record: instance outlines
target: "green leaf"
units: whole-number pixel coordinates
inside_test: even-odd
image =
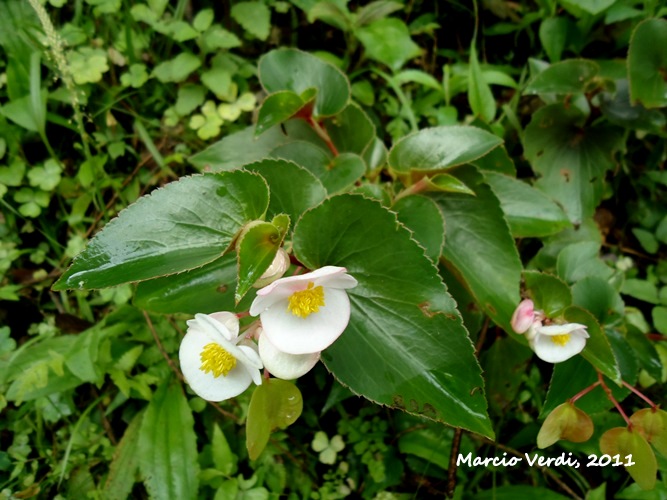
[[[468,99],[474,116],[481,118],[484,122],[489,123],[494,119],[496,112],[496,102],[489,85],[484,78],[480,67],[474,42],[470,50],[470,55],[468,83]]]
[[[623,135],[621,130],[604,124],[584,126],[585,117],[574,107],[567,108],[562,104],[552,104],[537,110],[525,131],[523,140],[526,156],[536,173],[540,175],[536,186],[557,201],[565,210],[570,220],[575,224],[581,223],[583,219],[592,216],[595,208],[602,198],[606,171],[613,167],[613,154],[623,146]]]
[[[207,89],[200,85],[185,85],[180,87],[179,86],[177,100],[175,106],[176,111],[179,115],[184,116],[188,115],[204,103]]]
[[[502,174],[486,172],[484,174],[486,181],[499,199],[504,213],[510,226],[514,238],[549,236],[557,233],[572,225],[563,210],[543,193],[524,182]]]
[[[295,141],[276,148],[271,152],[271,156],[290,160],[307,169],[320,180],[329,194],[340,192],[353,185],[366,171],[366,165],[362,158],[352,153],[344,153],[334,157],[323,149],[311,143],[303,141]]]
[[[407,26],[402,20],[395,18],[382,18],[356,30],[356,35],[365,48],[365,55],[371,59],[387,65],[394,71],[399,70],[407,61],[420,55],[422,51],[412,40]]]
[[[363,155],[366,150],[371,144],[376,137],[376,129],[369,117],[356,103],[350,103],[343,111],[335,116],[324,121],[325,128],[337,150],[341,153],[349,152]]]
[[[654,234],[653,233],[640,228],[632,228],[632,232],[639,242],[645,251],[651,254],[655,254],[659,248],[659,244]]]
[[[663,19],[647,19],[637,25],[632,35],[629,46],[627,63],[630,86],[630,93],[632,101],[641,103],[648,108],[667,107],[667,82],[665,78],[667,74],[667,52],[665,48],[667,44],[667,21]]]
[[[239,238],[237,245],[238,261],[238,278],[235,297],[237,305],[252,286],[262,275],[272,263],[278,249],[281,245],[286,231],[281,231],[274,225],[268,222],[254,221],[244,228],[243,232]]]
[[[473,197],[475,193],[457,178],[452,175],[444,173],[437,174],[432,177],[424,177],[420,183],[424,183],[427,186],[426,191],[434,191],[458,193],[473,195]]]
[[[633,465],[625,467],[629,475],[635,480],[642,490],[653,490],[655,487],[658,468],[655,455],[645,438],[637,431],[630,428],[615,427],[609,430],[602,435],[600,439],[600,451],[611,456],[618,455],[625,457],[629,455],[632,459]]]
[[[395,12],[404,8],[403,4],[399,2],[390,0],[377,0],[369,3],[358,9],[355,24],[356,27],[360,27],[386,17],[394,12]]]
[[[317,20],[320,20],[343,31],[349,31],[351,28],[350,14],[348,10],[342,8],[334,2],[330,1],[324,1],[320,0],[313,5],[308,11],[308,22],[312,23]]]
[[[218,424],[213,424],[213,435],[211,441],[211,453],[215,469],[224,475],[228,477],[236,473],[237,469],[237,461],[238,459],[231,449],[227,439]]]
[[[558,16],[548,18],[543,20],[540,25],[539,34],[540,41],[551,62],[554,63],[560,61],[562,53],[566,46],[568,36],[568,32],[571,28],[571,21],[566,17]]]
[[[554,366],[553,372],[546,400],[538,418],[544,418],[555,408],[598,380],[598,374],[590,362],[581,356],[576,356]],[[593,414],[608,410],[614,406],[602,388],[598,387],[577,400],[576,406],[588,414]],[[611,390],[615,399],[620,402],[629,394],[629,390],[618,386],[605,377],[605,382]]]
[[[528,85],[523,93],[542,94],[570,94],[583,93],[592,91],[594,87],[598,85],[597,76],[600,69],[599,65],[593,61],[582,59],[571,59],[553,64],[537,75]]]
[[[584,308],[593,314],[602,325],[612,325],[617,323],[623,318],[624,312],[624,303],[616,289],[606,280],[599,276],[589,276],[580,280],[572,287],[573,303],[578,306]]]
[[[398,220],[413,232],[413,238],[423,246],[427,255],[433,262],[437,262],[441,254],[444,245],[445,233],[445,222],[443,216],[438,207],[432,199],[418,195],[407,196],[397,201],[392,207],[392,211],[396,211]]]
[[[473,161],[487,154],[504,142],[499,137],[479,128],[468,126],[444,126],[425,129],[405,137],[398,141],[390,151],[388,160],[390,168],[399,175],[404,177],[415,172],[416,181],[421,178],[425,172],[434,173]]]
[[[455,170],[455,175],[476,193],[475,197],[459,194],[431,194],[444,213],[446,225],[445,245],[443,254],[448,266],[456,269],[466,287],[482,309],[499,325],[507,331],[511,330],[509,323],[513,312],[520,300],[519,289],[522,268],[515,244],[501,210],[499,201],[474,167],[465,166]]]
[[[0,114],[22,127],[33,132],[37,132],[43,129],[44,124],[40,122],[39,117],[34,114],[33,103],[30,95],[26,96],[12,100],[0,108]],[[42,94],[42,98],[45,106],[48,93],[45,90]]]
[[[628,279],[624,281],[621,289],[621,293],[652,304],[659,304],[660,301],[656,285],[646,280],[634,279]]]
[[[260,160],[268,155],[272,150],[281,145],[293,141],[282,132],[280,127],[273,127],[258,137],[254,135],[255,126],[250,126],[244,130],[231,134],[200,152],[189,158],[190,163],[201,170],[208,168],[214,171],[225,170],[234,170],[247,163]]]
[[[617,362],[605,333],[593,315],[589,312],[577,306],[571,306],[565,310],[564,316],[567,322],[583,324],[587,326],[587,331],[590,337],[586,342],[586,346],[581,355],[588,361],[598,370],[615,382],[620,383],[621,376]]]
[[[196,437],[194,430],[194,420],[189,406],[180,386],[167,380],[156,391],[144,414],[138,436],[137,451],[140,472],[149,495],[153,498],[165,498],[196,499],[198,492],[198,468]]]
[[[544,311],[547,317],[555,317],[563,313],[564,310],[572,304],[572,294],[567,284],[557,277],[549,274],[536,271],[526,271],[522,274],[531,299],[534,301],[536,309]]]
[[[614,271],[599,258],[600,246],[597,242],[586,241],[568,245],[559,253],[557,263],[557,273],[563,280],[569,283],[574,283],[588,276],[594,276],[606,279],[610,278]]]
[[[278,428],[283,429],[294,423],[302,413],[303,402],[301,393],[294,383],[274,378],[266,380],[254,390],[248,409],[248,414],[246,424],[246,444],[250,460],[256,460],[264,449],[273,430]]]
[[[259,60],[258,67],[260,81],[264,89],[269,93],[286,90],[294,92],[300,96],[308,89],[313,88],[317,90],[313,112],[313,117],[320,117],[336,115],[346,107],[349,101],[351,91],[347,77],[336,67],[308,53],[296,49],[282,48],[267,53]]]
[[[103,288],[129,282],[140,281],[195,268],[214,260],[226,252],[236,234],[247,222],[262,218],[268,206],[268,188],[262,176],[248,172],[236,171],[185,177],[142,198],[125,210],[98,233],[53,287],[56,291],[69,288]]]
[[[159,313],[170,314],[179,312],[190,314],[202,313],[207,314],[224,310],[231,311],[235,310],[235,303],[234,296],[236,287],[237,271],[236,255],[231,252],[222,257],[201,267],[185,272],[151,280],[144,281],[138,284],[135,292],[134,303],[137,307]]]
[[[580,16],[582,11],[592,15],[596,15],[605,11],[617,1],[615,0],[561,0],[564,5],[569,8]]]
[[[234,3],[231,9],[231,16],[249,33],[255,37],[263,41],[267,39],[269,35],[271,27],[270,12],[269,8],[262,2],[258,1],[244,1]]]
[[[507,337],[497,337],[490,349],[485,350],[481,360],[485,375],[487,395],[490,407],[499,415],[511,410],[515,404],[525,375],[526,367],[532,358],[533,352],[527,347],[518,344],[513,340]]]
[[[255,135],[258,136],[272,127],[286,121],[293,116],[300,110],[306,106],[307,101],[292,91],[278,91],[271,94],[265,99],[260,108],[255,131]]]
[[[327,192],[321,182],[308,170],[292,162],[278,159],[265,159],[258,162],[246,165],[245,169],[259,173],[267,182],[271,193],[268,211],[268,215],[272,216],[283,213],[288,215],[294,221],[298,220],[304,211],[318,204],[327,196]]]
[[[153,74],[161,83],[178,82],[183,81],[193,72],[201,66],[201,62],[199,58],[193,54],[188,52],[182,52],[172,60],[162,62],[153,69]]]
[[[359,282],[358,287],[348,290],[352,311],[348,327],[338,340],[322,354],[322,359],[339,381],[354,392],[374,401],[489,436],[494,435],[486,411],[486,402],[481,390],[482,385],[481,372],[459,313],[439,277],[436,269],[406,228],[398,222],[395,215],[376,202],[357,195],[333,196],[303,215],[295,229],[293,241],[295,254],[310,270],[329,265],[344,266]]]
[[[142,412],[136,414],[126,429],[118,445],[115,447],[114,454],[109,467],[109,472],[104,487],[104,498],[110,500],[124,500],[128,498],[134,485],[136,474],[138,467],[137,442],[143,414]]]
[[[210,27],[213,22],[214,18],[214,13],[213,9],[203,9],[198,12],[194,18],[193,22],[193,26],[197,31],[202,32],[206,30]]]

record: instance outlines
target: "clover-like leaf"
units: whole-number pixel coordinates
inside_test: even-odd
[[[574,406],[572,402],[566,402],[554,409],[545,420],[541,427],[537,437],[537,446],[542,449],[550,446],[561,439],[573,442],[583,442],[588,440],[592,436],[594,429],[593,422],[587,414]]]

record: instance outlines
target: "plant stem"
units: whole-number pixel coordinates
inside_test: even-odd
[[[599,382],[607,396],[610,401],[612,402],[623,418],[628,426],[629,429],[632,429],[632,423],[618,402],[613,395],[610,388],[605,384],[602,375],[598,370],[598,376]]]
[[[581,391],[571,398],[570,397],[570,402],[573,403],[594,389],[599,385],[600,385],[600,381],[598,379],[598,381],[589,386]]]
[[[622,381],[622,384],[631,391],[643,400],[648,404],[654,409],[658,406],[637,389],[631,385],[624,381]]]
[[[329,149],[336,158],[339,154],[337,149],[326,130],[317,121],[312,118],[312,116],[308,116],[306,120],[307,122],[316,133],[326,144]]]

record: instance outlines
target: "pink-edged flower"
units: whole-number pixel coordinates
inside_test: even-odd
[[[558,363],[566,360],[580,353],[585,347],[589,335],[586,329],[586,325],[573,323],[559,325],[555,324],[536,327],[534,338],[529,339],[531,346],[538,357],[545,361],[552,363]]]
[[[342,333],[348,324],[350,315],[350,305],[346,290],[357,285],[356,279],[346,273],[346,269],[342,267],[326,266],[306,274],[279,279],[259,290],[249,310],[252,316],[260,316],[264,334],[277,350],[289,354],[311,354],[320,352],[332,344]]]
[[[320,358],[320,352],[304,354],[290,354],[280,351],[274,346],[260,327],[257,329],[259,354],[266,370],[275,377],[286,380],[291,380],[296,379],[304,375],[308,372],[316,365]]]
[[[253,381],[259,386],[262,380],[260,370],[263,366],[254,344],[243,336],[239,337],[239,322],[237,316],[229,312],[219,312],[207,315],[197,313],[194,319],[187,322],[188,330],[181,343],[179,357],[183,375],[194,392],[202,398],[211,401],[220,401],[234,397],[244,392]]]
[[[529,299],[524,299],[518,306],[514,312],[511,321],[512,328],[517,334],[522,334],[528,331],[535,321],[535,314],[533,301]]]

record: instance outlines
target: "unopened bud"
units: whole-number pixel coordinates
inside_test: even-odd
[[[290,266],[290,259],[288,254],[283,248],[279,248],[273,261],[271,264],[258,280],[253,285],[254,288],[262,288],[282,277]]]

